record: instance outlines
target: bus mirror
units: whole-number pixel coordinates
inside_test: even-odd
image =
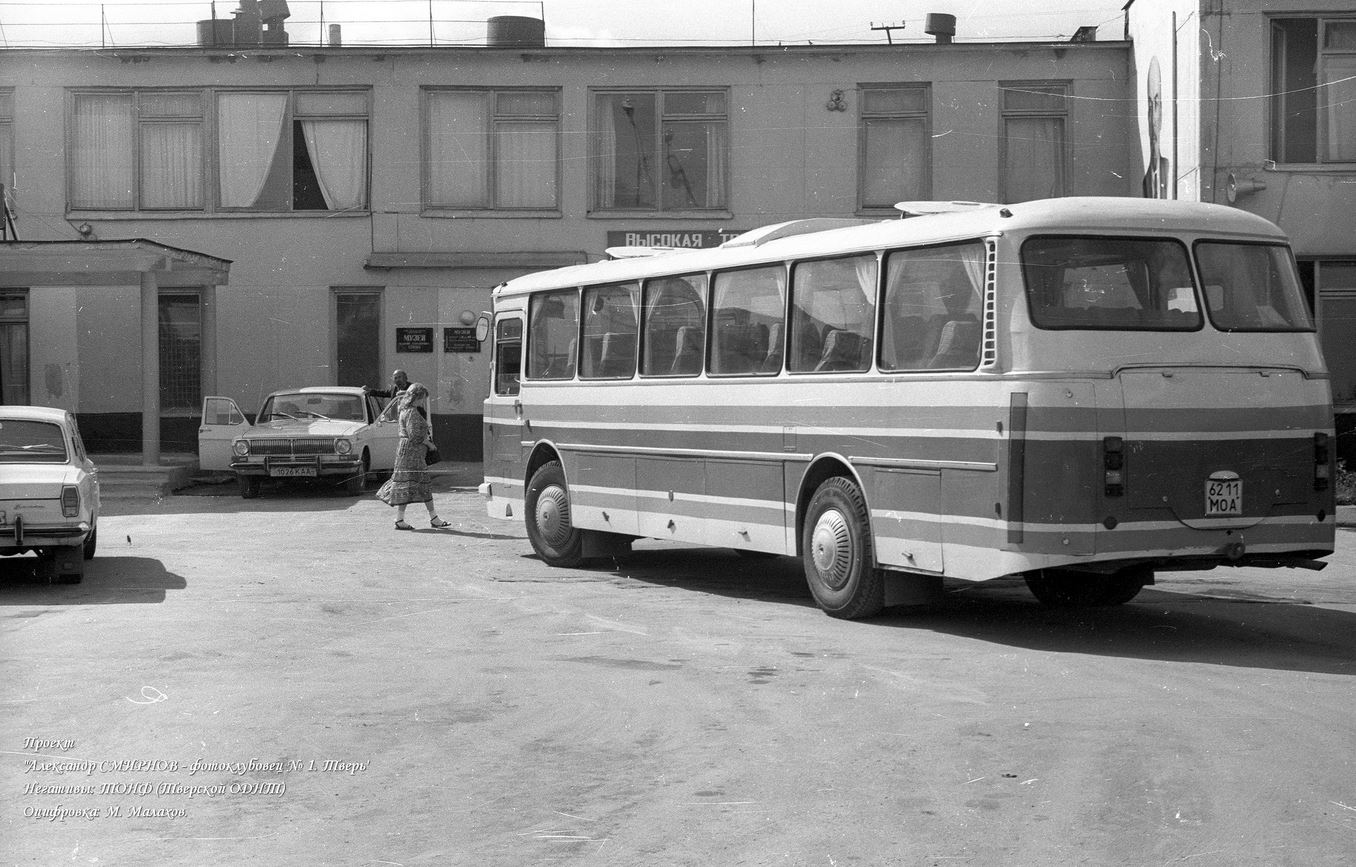
[[[482,314],[476,321],[476,337],[477,341],[482,343],[488,338],[490,331],[490,318],[486,315]]]

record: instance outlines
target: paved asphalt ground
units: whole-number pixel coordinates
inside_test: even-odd
[[[24,557],[0,562],[0,865],[816,865],[1351,865],[1356,842],[1356,533],[1339,530],[1339,549],[1324,572],[1241,569],[1164,575],[1132,603],[1112,610],[1054,611],[1038,606],[1018,581],[948,585],[945,601],[856,623],[830,619],[814,608],[795,560],[746,561],[727,551],[642,542],[632,556],[582,569],[551,569],[533,557],[521,525],[485,517],[475,464],[441,475],[435,502],[451,529],[395,533],[389,507],[329,490],[267,488],[260,500],[240,500],[232,485],[203,485],[155,502],[109,501],[101,525],[100,551],[80,586],[47,585]]]

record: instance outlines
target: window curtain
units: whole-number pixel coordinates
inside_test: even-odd
[[[367,124],[361,120],[303,120],[301,124],[306,145],[327,209],[337,211],[362,208],[366,201],[366,170]]]
[[[715,208],[725,206],[725,197],[728,160],[728,145],[727,126],[722,123],[707,124],[706,133],[706,151],[707,165],[705,207]]]
[[[1018,202],[1064,196],[1064,118],[1018,117],[1005,120],[1005,147],[1003,173],[1005,202]]]
[[[484,94],[453,92],[428,93],[428,205],[440,207],[484,208],[489,206],[488,171],[488,104]]]
[[[1326,57],[1322,64],[1321,81],[1326,123],[1327,161],[1356,162],[1356,57]]]
[[[218,97],[218,116],[220,203],[225,208],[248,208],[254,206],[260,197],[284,135],[288,95],[281,93],[225,93]]]
[[[149,209],[199,209],[203,207],[202,184],[202,149],[201,126],[196,123],[150,123],[142,125],[141,170],[141,207]]]
[[[74,146],[71,158],[71,200],[74,207],[95,209],[130,210],[135,208],[134,185],[134,135],[133,104],[131,95],[102,96],[78,95],[74,101]]]
[[[554,123],[536,122],[513,122],[498,125],[495,135],[496,206],[507,208],[553,208],[557,206],[556,128]]]
[[[865,166],[863,172],[862,205],[869,208],[887,208],[902,200],[911,200],[926,197],[923,188],[926,148],[924,137],[924,125],[922,119],[866,119],[865,124]]]
[[[605,209],[617,207],[617,121],[619,96],[600,96],[597,106],[596,117],[598,122],[597,141],[597,151],[594,156],[595,207]]]
[[[974,299],[982,299],[984,283],[985,250],[982,244],[968,244],[956,248],[957,256],[974,291]],[[974,307],[975,313],[982,307],[982,303],[976,303]]]

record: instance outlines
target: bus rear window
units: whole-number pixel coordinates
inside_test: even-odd
[[[1046,329],[1152,330],[1196,330],[1203,325],[1185,246],[1178,241],[1097,237],[1033,237],[1022,245],[1022,264],[1031,316],[1035,326]]]
[[[1195,249],[1210,318],[1216,327],[1224,331],[1311,331],[1313,327],[1288,249],[1284,246],[1217,242],[1199,242]]]

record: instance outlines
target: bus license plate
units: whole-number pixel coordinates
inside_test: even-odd
[[[1205,513],[1206,517],[1215,516],[1239,516],[1243,515],[1242,506],[1242,480],[1235,479],[1229,480],[1208,479],[1205,483]]]
[[[270,476],[275,477],[317,477],[317,471],[315,467],[311,466],[303,467],[270,467],[269,472]]]

